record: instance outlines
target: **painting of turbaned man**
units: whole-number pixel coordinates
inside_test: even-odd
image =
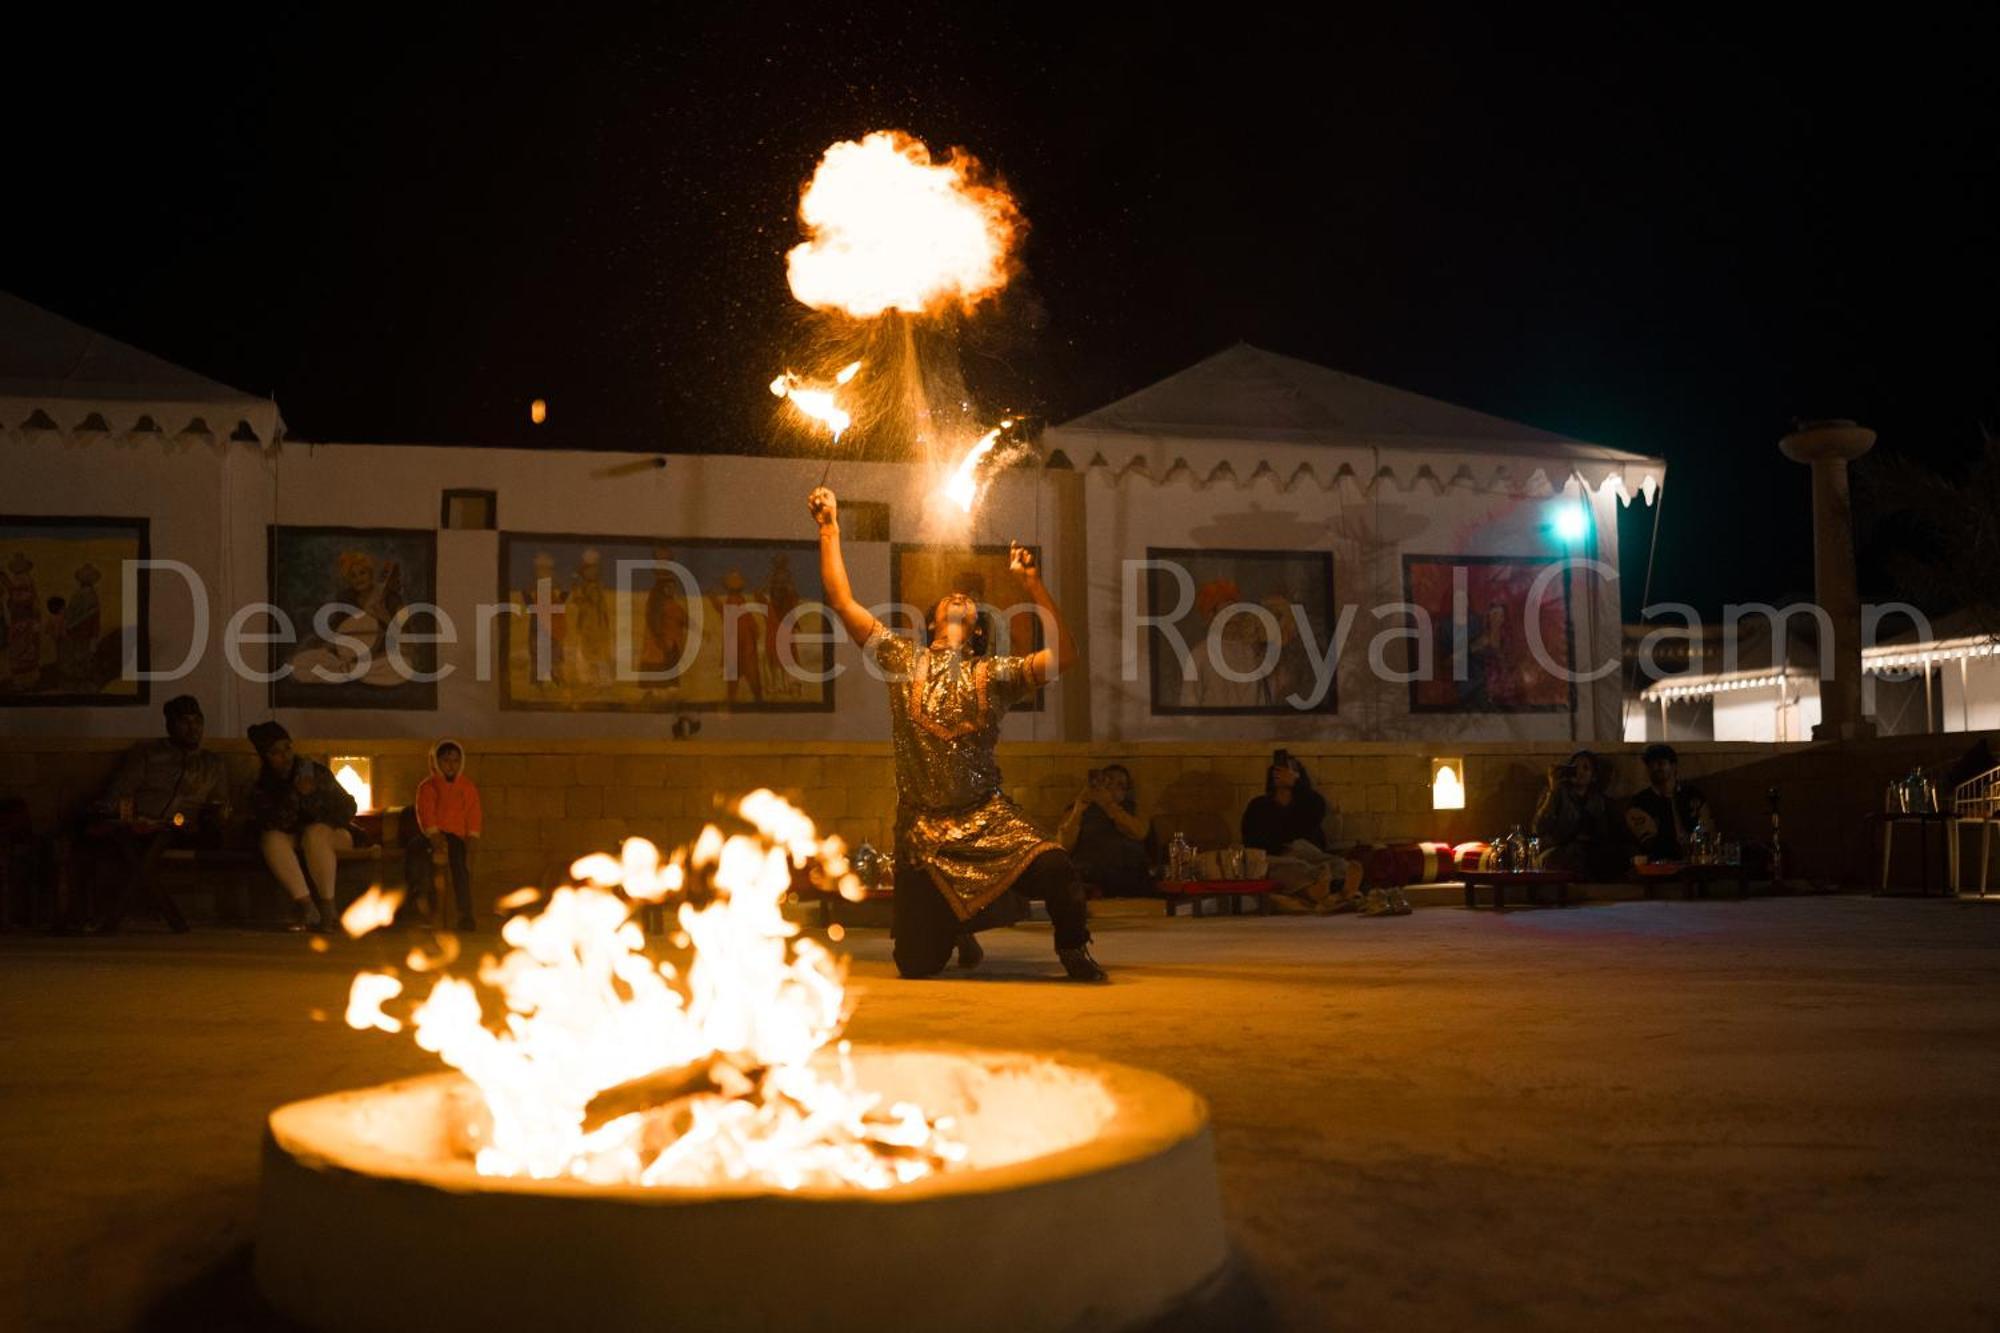
[[[500,596],[511,612],[503,618],[502,707],[516,710],[678,712],[686,710],[825,711],[833,707],[829,630],[813,542],[504,533],[501,545]]]
[[[289,633],[272,647],[271,703],[274,707],[430,710],[437,706],[437,648],[429,640],[441,630],[435,612],[436,535],[431,530],[272,526],[270,533],[270,598],[287,618]]]
[[[142,575],[134,578],[134,597],[126,600],[125,562],[147,559],[148,523],[146,519],[0,517],[0,624],[4,624],[4,661],[0,661],[0,706],[96,706],[146,703],[148,687],[136,677],[146,666],[145,582]]]

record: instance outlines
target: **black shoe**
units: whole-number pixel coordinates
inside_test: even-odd
[[[330,934],[335,932],[339,925],[339,914],[333,900],[329,898],[316,898],[315,903],[316,921],[312,928],[319,933]]]
[[[1057,954],[1070,980],[1090,982],[1108,982],[1109,976],[1091,955],[1087,945],[1058,949]]]
[[[317,921],[309,899],[294,899],[289,903],[288,916],[283,928],[288,932],[302,933]]]
[[[957,967],[964,971],[978,968],[986,953],[972,932],[960,934],[957,938]]]

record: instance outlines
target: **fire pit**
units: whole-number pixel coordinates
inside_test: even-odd
[[[736,803],[732,833],[713,823],[667,859],[642,838],[574,863],[570,885],[509,895],[525,911],[505,923],[505,955],[482,957],[472,978],[443,972],[458,949],[412,949],[402,966],[363,970],[354,977],[345,1020],[358,1031],[403,1033],[459,1071],[280,1107],[268,1120],[257,1264],[259,1286],[286,1315],[323,1328],[905,1327],[943,1322],[970,1329],[1121,1328],[1158,1317],[1217,1272],[1225,1255],[1205,1106],[1187,1089],[1162,1077],[1092,1060],[940,1048],[855,1048],[839,1037],[848,1015],[844,962],[799,932],[778,909],[795,876],[858,892],[840,839],[820,836],[803,812],[763,788]],[[674,903],[669,956],[649,951],[634,905]],[[394,901],[352,906],[342,924],[359,936],[394,918]]]
[[[283,1314],[319,1328],[872,1328],[948,1325],[960,1329],[1127,1328],[1159,1318],[1210,1280],[1226,1258],[1206,1107],[1188,1088],[1161,1076],[1102,1061],[945,1047],[853,1047],[845,1056],[855,1084],[951,1118],[966,1155],[959,1167],[885,1189],[651,1186],[481,1175],[467,1150],[482,1108],[472,1084],[453,1072],[285,1105],[268,1118],[255,1275],[262,1291]]]

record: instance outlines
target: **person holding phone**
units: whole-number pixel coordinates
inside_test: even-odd
[[[1138,815],[1131,774],[1121,763],[1089,771],[1085,788],[1070,802],[1057,829],[1057,841],[1069,851],[1083,880],[1110,895],[1140,896],[1151,892],[1150,828]]]
[[[1620,871],[1621,850],[1607,800],[1608,769],[1601,759],[1586,748],[1548,769],[1547,782],[1531,824],[1542,849],[1542,866],[1599,878],[1616,878]]]

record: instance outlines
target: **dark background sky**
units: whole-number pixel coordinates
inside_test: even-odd
[[[973,332],[969,366],[982,390],[1060,419],[1129,392],[1239,339],[1586,439],[1667,457],[1671,469],[1652,593],[1706,606],[1810,591],[1806,475],[1774,448],[1792,418],[1851,415],[1881,430],[1881,448],[1944,464],[1968,458],[2000,413],[2000,285],[1994,188],[2000,150],[1991,22],[1829,21],[1769,34],[1682,14],[1538,25],[1512,16],[1385,17],[1380,7],[1289,18],[1207,9],[1200,25],[1136,11],[1118,28],[994,7],[876,12],[737,7],[519,19],[406,5],[390,23],[359,9],[110,19],[76,5],[60,18],[10,17],[3,287],[224,381],[277,396],[295,435],[310,439],[728,450],[763,448],[773,409],[765,388],[798,324],[782,275],[798,187],[828,142],[891,125],[974,151],[1002,174],[1032,221],[1024,279]],[[1636,605],[1652,512],[1628,515],[1627,600]],[[549,399],[550,425],[530,427],[526,402]]]

